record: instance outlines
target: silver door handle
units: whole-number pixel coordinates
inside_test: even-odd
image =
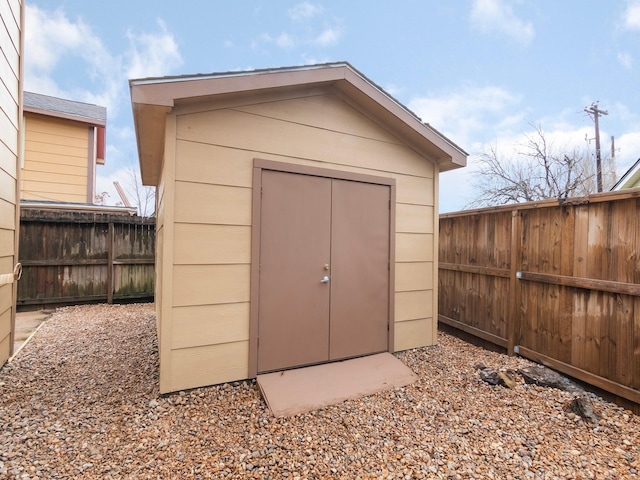
[[[324,276],[322,280],[321,279],[320,283],[328,283],[330,280],[329,276]]]

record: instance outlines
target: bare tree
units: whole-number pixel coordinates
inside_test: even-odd
[[[138,173],[138,169],[133,165],[129,165],[126,171],[127,178],[123,185],[126,196],[133,206],[136,207],[140,216],[146,217],[154,215],[155,211],[155,187],[141,185],[142,183]]]
[[[548,140],[540,125],[534,127],[534,132],[526,135],[524,144],[520,145],[521,149],[513,158],[505,158],[500,155],[496,146],[492,145],[480,156],[482,164],[477,174],[475,184],[477,195],[469,206],[474,208],[555,198],[564,199],[570,197],[583,196],[596,191],[595,178],[595,171],[586,149],[558,150]]]

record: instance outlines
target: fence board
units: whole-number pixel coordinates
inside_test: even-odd
[[[19,260],[23,266],[23,274],[18,286],[17,305],[57,305],[90,302],[111,302],[132,299],[153,299],[154,288],[155,219],[91,212],[41,210],[22,207],[21,214]]]
[[[554,365],[566,373],[577,372],[582,380],[634,401],[640,394],[640,251],[640,189],[628,192],[606,193],[565,202],[549,201],[446,214],[440,217],[439,258],[439,320],[450,325],[522,354]]]

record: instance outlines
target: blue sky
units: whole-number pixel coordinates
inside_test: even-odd
[[[127,169],[138,164],[127,79],[131,78],[277,67],[339,61],[348,62],[469,153],[469,167],[441,175],[440,212],[463,209],[473,197],[472,179],[481,153],[494,144],[502,153],[515,152],[538,124],[557,148],[593,147],[594,125],[583,109],[594,102],[609,113],[600,121],[603,150],[608,150],[610,136],[616,137],[616,169],[621,176],[640,155],[640,0],[583,1],[575,0],[465,0],[327,1],[243,0],[229,1],[197,0],[167,1],[135,0],[100,2],[82,0],[27,0],[25,32],[25,90],[101,105],[108,109],[106,166],[98,166],[98,191],[110,192],[109,204],[119,201],[111,182],[128,182]]]

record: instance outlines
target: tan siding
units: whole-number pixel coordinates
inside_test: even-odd
[[[6,145],[0,135],[0,169],[13,178],[17,178],[17,152],[16,154],[17,146],[12,150]]]
[[[249,265],[175,265],[173,276],[173,306],[204,305],[222,303],[249,302],[250,270]]]
[[[174,258],[175,264],[250,264],[251,258],[251,227],[246,226],[213,225],[191,224],[175,224],[175,249]]]
[[[161,328],[162,326],[162,319],[160,306],[162,305],[162,300],[163,284],[164,282],[162,254],[164,245],[163,238],[164,240],[164,227],[157,224],[156,227],[156,244],[155,267],[154,298],[156,309],[156,323],[158,340],[160,339],[162,334]],[[158,342],[159,351],[162,347],[161,342]]]
[[[173,390],[172,385],[172,340],[171,336],[173,316],[173,294],[172,290],[174,283],[174,209],[175,187],[175,116],[168,115],[166,125],[166,137],[164,150],[165,154],[163,165],[161,182],[163,186],[160,204],[165,206],[158,209],[161,213],[160,221],[161,229],[161,246],[156,255],[157,260],[156,268],[160,268],[162,279],[160,284],[156,289],[156,311],[158,326],[158,341],[160,357],[160,393],[166,393]]]
[[[18,86],[17,65],[12,66],[11,62],[6,55],[0,55],[0,78],[2,78],[2,93],[6,93],[6,97],[13,99],[16,105],[18,104],[17,98]],[[8,118],[13,118],[16,122],[19,116],[11,117],[10,110],[5,112]],[[13,46],[5,52],[12,58],[12,55]]]
[[[395,295],[395,317],[396,325],[400,322],[417,319],[426,318],[431,318],[433,315],[433,300],[432,291],[428,290],[420,291],[398,292]]]
[[[46,151],[46,146],[51,145],[67,147],[74,152],[81,152],[87,149],[87,141],[89,137],[89,130],[87,125],[71,123],[69,124],[62,123],[63,120],[41,117],[41,120],[34,120],[34,117],[27,115],[28,135],[29,142],[33,145],[43,147],[41,151]]]
[[[253,160],[257,158],[392,178],[396,180],[396,237],[395,350],[435,343],[433,325],[435,186],[433,165],[368,119],[334,97],[309,96],[278,103],[264,102],[227,109],[202,110],[202,106],[179,107],[169,121],[175,119],[177,136],[171,153],[165,149],[165,168],[175,172],[161,177],[158,204],[158,248],[164,252],[156,267],[164,282],[156,297],[160,319],[161,344],[171,349],[169,359],[166,352],[161,353],[161,392],[242,379],[248,375],[248,356]],[[168,193],[174,173],[174,196]],[[182,115],[190,107],[201,112]],[[173,200],[164,201],[165,194]]]
[[[72,157],[74,156],[68,156],[64,158],[64,162],[62,163],[60,158],[61,154],[53,152],[52,149],[40,152],[29,150],[25,151],[25,163],[32,163],[36,165],[47,164],[54,165],[62,165],[76,171],[80,169],[87,169],[87,158],[80,156]],[[60,151],[65,149],[63,147],[59,147]]]
[[[77,122],[27,113],[25,117],[25,155],[21,186],[21,196],[25,199],[69,201],[74,202],[87,202],[89,129],[87,125]]]
[[[50,182],[56,184],[75,186],[86,186],[86,168],[82,169],[85,175],[79,175],[75,172],[68,174],[63,172],[62,169],[56,169],[54,165],[44,171],[34,169],[23,172],[22,180],[33,183],[33,184]]]
[[[18,105],[14,97],[10,95],[6,94],[7,95],[0,95],[0,111],[4,112],[4,113],[9,121],[13,120],[14,124],[17,121],[19,109]],[[2,88],[2,93],[7,93],[6,89]]]
[[[79,186],[71,184],[62,184],[38,182],[22,181],[21,197],[24,199],[37,200],[64,201],[85,203],[87,198],[86,191],[86,186]]]
[[[40,162],[30,161],[30,172],[27,172],[28,175],[35,174],[37,179],[39,175],[57,174],[72,175],[78,175],[79,170],[77,166],[63,165],[53,162]],[[87,176],[87,170],[86,165],[81,168],[83,173],[80,177]]]
[[[0,169],[0,190],[2,193],[3,197],[8,199],[15,198],[16,194],[16,179],[8,173]]]
[[[237,107],[236,110],[289,123],[311,126],[323,130],[334,132],[340,135],[347,134],[354,137],[367,138],[383,142],[396,144],[402,146],[401,142],[393,135],[381,128],[377,124],[337,97],[331,94],[323,94],[319,92],[317,95],[286,99],[274,102],[267,102]]]
[[[11,313],[12,309],[8,308],[0,313],[0,340],[10,336],[11,330]]]
[[[251,225],[251,208],[252,202],[251,189],[245,188],[182,182],[176,182],[175,218],[176,222],[233,225]]]
[[[172,352],[171,371],[171,385],[173,390],[191,388],[196,385],[209,385],[247,378],[248,374],[248,341],[229,343],[176,350]]]
[[[434,245],[433,266],[433,277],[435,280],[435,284],[432,290],[432,300],[433,316],[434,318],[431,325],[432,329],[432,339],[431,344],[437,343],[437,332],[438,322],[439,302],[438,286],[439,264],[439,247],[436,242]],[[433,218],[433,231],[435,240],[439,238],[439,216],[437,212],[439,212],[439,178],[438,168],[436,167],[436,173],[434,176],[434,210],[436,213]]]
[[[397,195],[396,202],[401,203],[420,205],[433,206],[435,201],[434,194],[434,183],[432,178],[427,178],[403,175],[392,175],[396,180]]]
[[[433,261],[434,255],[433,234],[398,233],[396,235],[396,262],[418,262]]]
[[[7,229],[13,231],[15,230],[15,217],[16,209],[15,200],[12,202],[6,199],[0,198],[0,229]]]
[[[397,204],[396,211],[396,232],[409,233],[433,233],[434,208],[428,206],[401,204]]]
[[[416,162],[416,155],[412,150],[405,146],[368,139],[283,121],[277,121],[260,116],[230,110],[199,113],[180,118],[178,122],[178,139],[229,147],[241,147],[246,150],[311,160],[331,159],[333,163],[355,166],[383,171],[388,168],[392,158],[394,168],[399,173],[421,176],[431,176],[434,168],[426,161]]]
[[[394,346],[396,351],[406,350],[407,349],[421,347],[425,345],[429,345],[435,343],[432,333],[432,326],[433,320],[429,318],[427,319],[418,319],[396,323],[395,327]]]
[[[183,141],[177,141],[176,180],[221,185],[246,187],[250,188],[252,184],[253,158],[258,155],[246,151],[206,144]]]
[[[8,359],[11,354],[11,340],[12,336],[11,335],[7,335],[7,336],[0,340],[0,359],[4,359],[2,361],[3,364]]]
[[[433,287],[433,262],[417,262],[413,263],[396,263],[396,283],[395,288],[396,292],[400,292],[422,290],[431,290]]]
[[[12,257],[14,253],[14,234],[13,230],[5,229],[0,229],[0,258],[5,257]]]
[[[2,132],[2,140],[4,144],[10,146],[17,145],[18,139],[18,133],[16,129],[16,124],[8,117],[6,112],[0,110],[0,132]],[[3,92],[0,91],[0,93],[5,93]]]
[[[173,320],[172,349],[186,348],[195,346],[212,345],[220,343],[228,343],[249,340],[249,302],[239,303],[183,307],[176,307],[173,311],[174,316]]]
[[[10,351],[12,333],[13,297],[12,284],[6,284],[0,287],[0,342],[4,345],[6,340],[5,350],[0,351],[0,365],[5,363],[9,357]]]

